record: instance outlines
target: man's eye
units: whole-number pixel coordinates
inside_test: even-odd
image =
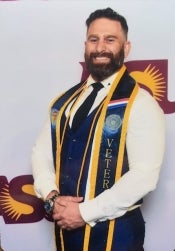
[[[115,39],[113,38],[108,38],[107,41],[108,42],[110,43],[115,41]]]
[[[96,38],[92,38],[88,40],[91,42],[97,42],[97,39]]]

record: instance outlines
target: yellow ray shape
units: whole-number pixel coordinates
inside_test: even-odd
[[[143,71],[134,71],[129,74],[139,83],[145,86],[149,89],[150,89],[152,93],[154,98],[159,101],[161,101],[166,87],[165,88],[165,83],[166,83],[162,74],[155,66],[151,66],[151,64],[149,64],[146,69],[142,72]]]

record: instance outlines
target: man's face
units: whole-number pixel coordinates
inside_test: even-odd
[[[119,22],[105,18],[99,18],[91,23],[87,32],[87,38],[85,44],[85,58],[86,66],[89,71],[94,79],[98,81],[101,81],[120,69],[123,64],[124,58],[128,55],[130,47],[130,42],[126,41],[126,37]]]

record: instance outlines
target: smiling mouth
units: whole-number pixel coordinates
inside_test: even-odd
[[[110,58],[105,56],[95,56],[97,57],[93,57],[94,64],[95,63],[105,63],[110,61]]]

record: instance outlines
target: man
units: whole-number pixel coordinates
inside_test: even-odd
[[[44,127],[33,149],[32,159],[35,191],[38,197],[43,198],[46,211],[51,214],[55,222],[55,230],[57,250],[74,251],[139,251],[143,250],[145,230],[144,221],[140,209],[142,198],[156,187],[163,158],[165,137],[165,129],[164,116],[162,111],[152,96],[142,89],[138,85],[129,75],[124,64],[124,60],[130,51],[130,43],[127,38],[128,28],[125,18],[109,8],[108,8],[96,11],[90,15],[86,22],[87,26],[87,38],[85,44],[85,63],[90,74],[87,80],[73,87],[55,99],[51,105],[50,120]],[[80,113],[84,101],[91,95],[96,101],[90,101],[91,105],[88,115],[84,115],[85,109],[89,106],[88,102]],[[94,95],[94,90],[99,87]]]

